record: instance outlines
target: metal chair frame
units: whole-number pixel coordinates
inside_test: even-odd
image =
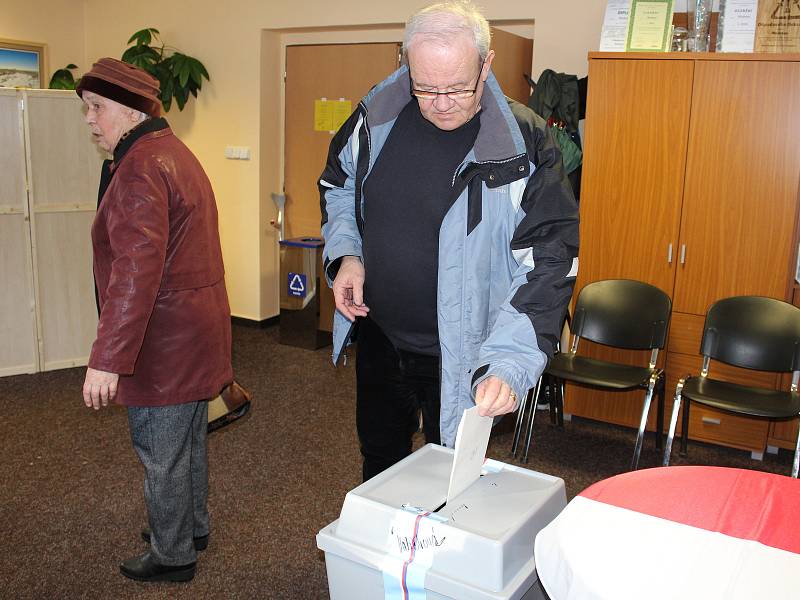
[[[663,370],[656,367],[660,347],[652,347],[648,367],[650,374],[647,380],[625,389],[634,389],[638,387],[645,387],[646,392],[639,424],[634,451],[630,466],[631,470],[637,470],[648,416],[654,393],[658,395],[656,448],[660,450],[663,428],[665,393],[665,376]],[[523,429],[525,432],[525,448],[522,458],[523,463],[527,463],[532,436],[536,408],[542,385],[542,377],[521,402],[518,412],[512,444],[512,455],[516,457]],[[550,422],[563,428],[563,412],[564,380],[546,370],[553,380],[550,397]],[[572,332],[569,354],[576,357],[581,336]],[[668,312],[660,344],[663,348],[669,316]],[[611,365],[616,363],[605,363]]]
[[[712,334],[719,336],[719,332],[709,327],[709,319],[718,305],[724,302],[735,301],[741,299],[745,300],[754,298],[782,304],[788,304],[781,301],[767,298],[745,296],[724,299],[712,305],[707,314],[701,345],[701,352],[703,356],[703,361],[699,377],[688,374],[680,379],[676,387],[670,424],[662,462],[663,466],[669,466],[673,442],[677,424],[677,418],[685,395],[686,401],[682,417],[681,456],[686,456],[688,444],[689,412],[691,402],[704,403],[702,399],[694,399],[684,393],[684,389],[689,381],[700,379],[712,382],[718,382],[708,377],[711,358],[727,362],[710,349],[713,345],[707,341],[706,336]],[[792,376],[789,393],[790,397],[798,395],[798,388],[800,384],[800,336],[794,341],[794,352]],[[791,476],[797,479],[800,468],[800,430],[796,443],[792,466]],[[774,417],[759,415],[754,415],[746,411],[738,412],[733,409],[726,411],[735,414],[744,414],[757,418],[792,418],[800,415],[800,411],[791,417]],[[737,362],[728,363],[741,367],[761,370],[756,367]],[[744,389],[762,389],[739,386]],[[800,308],[797,314],[800,321]],[[794,404],[797,406],[797,397]]]

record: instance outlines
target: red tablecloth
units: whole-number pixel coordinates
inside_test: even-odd
[[[668,467],[631,472],[596,483],[572,500],[563,512],[537,536],[535,547],[536,569],[544,587],[553,600],[572,599],[680,598],[725,599],[800,599],[800,481],[788,477],[753,471],[713,467]]]

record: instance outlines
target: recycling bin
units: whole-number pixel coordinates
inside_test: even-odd
[[[330,343],[330,332],[320,331],[320,269],[323,240],[318,237],[297,237],[280,241],[280,300],[279,343],[314,350]]]

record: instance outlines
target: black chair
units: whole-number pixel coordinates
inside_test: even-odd
[[[569,352],[556,353],[546,370],[554,384],[550,392],[551,419],[563,427],[563,381],[570,381],[583,385],[619,391],[633,390],[639,388],[646,390],[636,443],[631,464],[632,471],[637,468],[649,410],[654,392],[658,395],[656,447],[661,448],[664,408],[664,372],[656,366],[658,350],[664,347],[671,311],[671,300],[663,291],[651,285],[634,280],[618,279],[594,282],[584,287],[578,296],[571,324],[572,344]],[[633,350],[652,350],[648,366],[637,366],[594,359],[577,354],[578,342],[582,338],[604,345]],[[523,400],[519,410],[512,448],[515,456],[528,405],[527,431],[523,463],[527,461],[541,379],[539,384]]]
[[[800,416],[800,395],[797,390],[800,377],[800,308],[775,299],[757,296],[738,296],[721,300],[712,305],[706,315],[700,353],[704,356],[700,376],[688,375],[677,383],[673,409],[663,461],[663,466],[668,466],[681,402],[685,399],[682,426],[681,454],[686,455],[690,406],[693,402],[732,413],[754,417],[785,420]],[[713,379],[708,376],[711,359],[739,367],[761,371],[794,373],[789,392],[742,385]],[[798,477],[799,433],[793,462],[792,477]]]

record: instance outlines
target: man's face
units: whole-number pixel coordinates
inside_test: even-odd
[[[91,130],[93,140],[106,152],[112,153],[123,134],[134,126],[138,121],[138,113],[119,103],[89,91],[83,91],[82,98],[87,108],[85,119]]]
[[[472,41],[467,35],[460,35],[448,46],[425,40],[418,41],[410,46],[408,53],[408,61],[412,86],[416,90],[444,92],[476,89],[474,95],[466,98],[452,98],[445,95],[438,95],[433,99],[417,98],[422,115],[440,129],[449,131],[456,129],[471,119],[478,111],[485,81],[488,75],[494,52],[490,51],[482,65],[479,54]]]

